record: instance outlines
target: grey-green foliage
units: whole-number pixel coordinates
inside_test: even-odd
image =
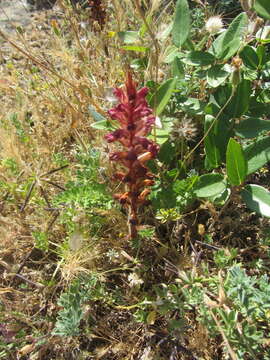
[[[195,309],[197,314],[197,320],[205,325],[212,337],[216,336],[220,334],[220,330],[211,314],[215,315],[230,345],[237,355],[238,359],[269,359],[270,352],[264,345],[269,332],[270,290],[269,278],[265,275],[260,277],[250,276],[239,265],[235,265],[229,268],[224,284],[220,284],[219,280],[213,277],[207,280],[208,286],[202,286],[202,280],[188,278],[183,280],[188,286],[181,287],[181,292],[184,296],[185,300],[185,307]],[[223,289],[226,306],[216,303],[217,304],[209,307],[209,302],[218,300],[220,285]],[[228,352],[224,344],[224,353]],[[214,298],[209,298],[210,292]]]
[[[87,153],[81,152],[77,153],[78,168],[75,180],[69,181],[66,185],[66,190],[58,195],[54,200],[56,204],[65,203],[74,206],[79,206],[87,209],[95,207],[106,209],[110,208],[112,199],[107,190],[105,179],[103,179],[102,168],[100,164],[100,152],[94,149],[90,149]]]
[[[83,316],[82,305],[85,300],[85,296],[86,294],[84,290],[80,289],[80,284],[76,283],[70,287],[67,293],[62,294],[58,301],[58,305],[64,308],[58,313],[57,321],[52,335],[67,336],[75,336],[79,335],[79,328],[80,322]]]
[[[155,313],[162,315],[166,319],[168,323],[168,327],[170,331],[179,330],[184,331],[186,327],[186,322],[184,316],[184,306],[183,299],[179,295],[179,288],[176,284],[172,284],[166,285],[165,283],[157,285],[153,288],[155,294],[150,299],[150,297],[144,300],[134,314],[135,321],[140,322],[149,323],[149,318],[153,312],[153,308]],[[177,312],[177,321],[171,314]]]
[[[68,290],[60,296],[57,304],[62,307],[58,314],[56,323],[53,331],[53,335],[66,336],[78,336],[80,333],[80,324],[83,317],[83,306],[88,302],[102,300],[109,297],[106,291],[104,284],[100,280],[98,275],[93,273],[88,277],[79,279],[73,282]]]
[[[269,300],[270,296],[270,285],[268,277],[264,275],[260,277],[252,276],[248,276],[245,271],[238,266],[235,266],[230,269],[225,286],[226,291],[229,298],[234,299],[235,303],[244,316],[250,316],[255,322],[260,318],[267,318],[270,308],[270,304]]]

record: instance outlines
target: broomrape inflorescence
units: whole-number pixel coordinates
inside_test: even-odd
[[[125,88],[114,88],[114,94],[120,103],[108,111],[111,118],[118,121],[120,126],[118,129],[106,135],[105,138],[109,143],[118,141],[126,150],[114,152],[110,154],[110,160],[119,162],[128,171],[119,171],[114,174],[114,180],[119,180],[125,184],[126,188],[124,193],[114,195],[115,198],[119,200],[120,204],[128,208],[129,212],[128,224],[129,224],[129,237],[134,239],[137,235],[137,228],[138,220],[137,215],[139,206],[148,204],[147,196],[150,192],[149,186],[154,185],[154,176],[147,167],[146,162],[151,159],[155,158],[159,149],[158,145],[145,137],[150,133],[155,121],[155,117],[152,110],[147,104],[146,97],[148,90],[145,86],[137,91],[137,85],[133,80],[130,72],[128,72]]]
[[[93,0],[95,1],[89,0],[89,4],[91,11],[91,19],[92,21],[96,21],[99,25],[101,30],[104,26],[106,21],[106,7],[102,0]]]

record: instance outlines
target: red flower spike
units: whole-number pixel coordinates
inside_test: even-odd
[[[145,199],[151,190],[146,187],[154,185],[154,175],[149,172],[146,163],[147,161],[156,157],[159,150],[159,146],[145,137],[150,133],[155,121],[152,109],[147,105],[146,96],[149,90],[145,87],[137,91],[137,83],[133,81],[131,73],[128,72],[125,88],[115,88],[114,93],[120,103],[107,112],[113,120],[117,120],[119,124],[119,128],[104,137],[109,143],[114,142],[119,142],[124,149],[110,154],[110,160],[118,162],[127,169],[126,174],[122,171],[115,174],[113,179],[120,181],[125,184],[125,192],[114,196],[122,205],[129,208],[129,216],[128,220],[129,228],[129,237],[134,239],[137,235],[138,215],[137,215],[139,206],[145,205],[150,202]]]

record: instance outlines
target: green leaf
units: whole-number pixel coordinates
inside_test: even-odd
[[[226,157],[226,170],[228,178],[231,184],[237,186],[241,185],[244,181],[246,177],[247,171],[247,165],[241,145],[235,140],[232,137],[229,141],[227,148]]]
[[[231,72],[226,70],[226,64],[225,66],[221,65],[215,65],[208,69],[207,72],[207,81],[209,85],[213,87],[217,87],[223,83],[227,78],[230,74],[230,73]]]
[[[168,135],[169,135],[168,131],[164,129],[156,129],[156,131],[155,136],[152,136],[151,134],[150,138],[158,144],[161,145],[165,143],[168,139]]]
[[[267,61],[267,57],[266,52],[265,45],[259,45],[257,48],[256,52],[259,60],[259,66],[262,67]]]
[[[100,130],[113,130],[114,128],[109,121],[105,119],[105,120],[98,121],[91,124],[90,125],[92,128]]]
[[[243,61],[244,65],[254,70],[258,68],[259,64],[260,63],[259,58],[256,52],[251,46],[247,45],[246,45],[240,53],[240,56]]]
[[[172,36],[174,45],[178,47],[182,46],[184,44],[188,37],[190,29],[190,16],[188,2],[187,0],[177,0],[175,13],[173,25],[172,30]]]
[[[260,102],[258,100],[259,97],[254,96],[250,98],[249,113],[249,115],[256,117],[261,116],[268,116],[270,112],[270,103],[266,103]]]
[[[183,111],[187,113],[188,115],[192,116],[199,115],[203,115],[204,113],[204,111],[205,103],[196,98],[193,98],[189,97],[188,99],[187,97],[185,101],[184,98],[181,105],[182,111]]]
[[[230,118],[237,118],[241,116],[245,113],[246,113],[249,107],[250,96],[252,91],[251,88],[251,82],[248,80],[242,80],[240,84],[238,85],[235,93],[232,99],[226,108],[225,111],[227,113],[232,117]]]
[[[156,127],[155,136],[153,134],[148,137],[160,145],[161,145],[168,140],[174,120],[175,120],[175,118],[167,117],[163,118],[160,119],[160,120],[162,124],[162,128],[160,128]]]
[[[226,188],[226,183],[224,178],[221,174],[217,174],[211,173],[212,174],[207,174],[200,176],[199,180],[198,180],[193,189],[196,196],[200,198],[209,198],[217,195],[223,193]]]
[[[262,101],[269,104],[270,102],[270,87],[268,90],[267,88],[265,89],[261,92],[259,96],[261,100]],[[269,70],[269,74],[270,76],[270,72]],[[269,84],[270,86],[270,83],[268,83]]]
[[[270,121],[268,120],[263,120],[258,118],[254,118],[250,117],[243,120],[241,120],[240,124],[235,127],[235,134],[243,138],[252,138],[256,137],[265,131],[270,131]]]
[[[146,70],[148,63],[148,57],[146,56],[142,58],[138,58],[131,61],[130,66],[132,69],[139,70],[144,70],[142,71]]]
[[[162,84],[152,96],[150,99],[149,103],[151,107],[156,109],[155,113],[156,113],[157,116],[160,115],[168,103],[174,91],[177,80],[177,78],[172,78],[174,79],[169,79]]]
[[[156,35],[158,40],[164,41],[170,34],[172,30],[173,25],[172,21],[165,29],[165,30],[162,31]]]
[[[219,151],[220,157],[220,163],[221,161],[225,162],[226,160],[226,151],[228,143],[231,137],[234,135],[231,122],[230,123],[229,117],[224,114],[221,114],[216,122],[216,123],[213,130],[213,140],[215,144],[215,145]],[[220,109],[217,105],[218,104],[210,103],[204,108],[205,113],[209,116],[210,116],[207,120],[211,119],[211,115],[213,119],[219,113]]]
[[[126,44],[131,44],[136,42],[139,38],[138,32],[134,31],[121,31],[117,33],[117,34],[121,41],[122,41]]]
[[[242,37],[243,36],[248,22],[248,18],[246,13],[241,13],[232,21],[227,30],[218,37],[213,43],[210,52],[219,59],[223,59],[224,60],[228,59],[236,53],[241,45]]]
[[[244,154],[247,161],[247,175],[253,173],[262,167],[269,161],[270,161],[270,137],[268,136],[267,136],[249,145],[245,148],[244,149]]]
[[[172,63],[171,72],[173,77],[177,77],[179,79],[183,79],[185,77],[185,73],[183,65],[181,61],[178,57],[175,57]]]
[[[250,184],[251,185],[246,185],[244,188],[241,192],[241,196],[247,207],[261,215],[265,216],[266,217],[270,217],[270,192],[263,187],[258,185]]]
[[[219,107],[219,112],[221,107],[222,109],[228,101],[232,94],[232,86],[229,84],[224,85],[226,86],[221,86],[217,88],[217,90],[213,93],[213,97],[211,100],[211,102],[218,105]],[[226,107],[223,111],[223,113],[226,113]]]
[[[145,52],[150,49],[148,47],[138,46],[132,46],[128,45],[126,46],[122,46],[121,49],[129,51],[141,52]]]
[[[229,140],[233,135],[233,133],[231,123],[226,116],[221,115],[218,121],[217,122],[215,130],[215,140],[217,148],[219,149],[221,160],[225,162],[226,158],[226,151]]]
[[[178,48],[173,45],[171,45],[167,47],[164,52],[164,58],[163,62],[166,63],[171,63],[176,57],[180,57],[184,56],[180,53]]]
[[[226,188],[223,193],[220,194],[209,199],[212,202],[216,205],[223,206],[228,200],[231,194],[231,192],[230,188]]]
[[[211,129],[207,136],[206,137],[204,142],[205,150],[206,155],[208,163],[212,169],[213,168],[218,167],[220,163],[221,159],[220,152],[217,146],[216,141],[216,136],[215,132],[216,128],[216,123]],[[214,117],[210,115],[206,115],[205,118],[205,122],[204,133],[206,134],[210,126],[212,126],[213,121],[216,121]]]
[[[255,10],[260,16],[269,20],[270,18],[270,4],[269,0],[255,0],[254,7]]]
[[[246,12],[239,14],[231,23],[226,31],[225,30],[224,37],[222,43],[222,49],[225,49],[231,47],[232,45],[236,46],[234,42],[234,40],[238,40],[239,46],[246,29],[246,28],[248,24],[248,18]]]
[[[190,51],[183,60],[186,63],[190,65],[199,66],[205,66],[213,64],[215,61],[215,57],[211,54],[207,52],[199,51]]]
[[[169,164],[168,165],[174,160],[175,152],[175,145],[169,140],[167,140],[167,141],[163,143],[158,154],[158,159],[165,164]]]

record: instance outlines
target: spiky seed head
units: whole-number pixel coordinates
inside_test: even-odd
[[[181,119],[183,120],[178,119],[175,121],[172,127],[171,135],[171,139],[174,140],[186,139],[187,140],[193,140],[194,138],[197,134],[197,129],[192,120],[193,119],[186,118]]]

